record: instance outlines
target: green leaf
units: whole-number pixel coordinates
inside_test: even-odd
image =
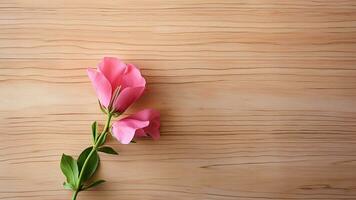
[[[79,171],[80,172],[83,165],[87,157],[90,153],[93,147],[89,147],[87,148],[83,151],[81,153],[78,158],[77,162]]]
[[[137,143],[137,142],[133,140],[129,143]]]
[[[96,181],[95,181],[89,185],[83,188],[83,190],[87,190],[88,189],[96,186],[107,181],[103,180],[98,180]]]
[[[99,135],[99,138],[97,142],[98,145],[97,146],[99,147],[105,143],[107,135],[107,132],[102,134],[104,134],[101,138]]]
[[[92,131],[93,143],[94,145],[97,139],[97,123],[95,120],[92,125]]]
[[[92,151],[93,147],[88,147],[81,153],[78,159],[78,166],[80,173],[83,169],[82,168],[84,164],[85,161],[91,152],[92,152],[91,157],[89,159],[83,172],[82,179],[83,182],[89,179],[95,172],[96,171],[100,161],[98,154],[96,150]]]
[[[75,189],[77,181],[79,172],[77,163],[72,157],[68,155],[62,154],[61,162],[60,165],[61,169],[67,180],[67,183],[71,184]]]
[[[63,182],[63,187],[66,189],[75,190],[74,186],[66,182]]]
[[[103,152],[109,154],[110,154],[118,155],[118,153],[112,148],[108,146],[102,146],[104,147],[100,147],[98,150],[98,151]]]

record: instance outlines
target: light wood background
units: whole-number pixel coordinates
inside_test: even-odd
[[[94,92],[84,70],[90,66],[94,67],[104,55],[117,56],[140,67],[148,82],[147,93],[128,113],[147,107],[159,109],[162,115],[162,137],[160,141],[143,140],[136,144],[120,145],[112,139],[108,142],[122,154],[118,156],[101,155],[102,162],[99,177],[109,181],[91,191],[80,193],[78,199],[164,200],[169,199],[245,199],[250,200],[273,199],[356,199],[356,1],[352,0],[237,0],[225,1],[217,0],[95,1],[1,0],[0,8],[0,199],[50,199],[70,199],[71,193],[62,188],[63,177],[59,168],[59,160],[62,153],[78,156],[81,150],[90,144],[90,124],[95,120],[103,121]]]

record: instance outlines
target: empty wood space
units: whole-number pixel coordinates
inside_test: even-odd
[[[211,200],[314,199],[356,199],[356,0],[207,0],[97,1],[91,0],[39,1],[1,0],[0,6],[0,199],[23,200],[54,199],[70,199],[71,192],[62,188],[64,178],[58,166],[62,152],[76,156],[91,143],[90,123],[98,119],[102,126],[105,117],[100,111],[94,91],[86,74],[86,67],[95,67],[103,56],[117,56],[140,67],[149,87],[144,96],[128,110],[128,114],[144,108],[155,108],[161,111],[162,128],[160,141],[145,139],[129,145],[121,145],[111,138],[109,142],[121,155],[117,156],[102,155],[99,176],[108,182],[90,191],[80,193],[78,199],[136,200],[197,199]]]

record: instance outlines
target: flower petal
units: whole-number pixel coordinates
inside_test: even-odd
[[[136,130],[134,139],[135,138],[145,137],[148,136],[143,129],[139,129],[137,130]]]
[[[140,96],[142,96],[143,93],[145,88],[143,87],[127,87],[129,88],[124,88],[120,93],[118,97],[115,100],[113,104],[113,109],[122,113],[132,104],[136,101],[137,101]]]
[[[98,66],[98,70],[102,72],[110,83],[112,87],[113,91],[114,90],[120,85],[121,85],[122,80],[127,67],[125,63],[119,59],[114,57],[104,57],[102,61],[100,62]]]
[[[112,131],[115,137],[123,144],[129,144],[132,140],[134,138],[135,134],[136,131],[141,129],[149,125],[149,121],[143,121],[132,119],[125,118],[115,122],[114,123],[112,127]]]
[[[132,64],[127,64],[127,68],[124,77],[123,75],[122,84],[121,82],[122,89],[129,87],[145,87],[146,83],[145,79],[142,76],[140,70]]]
[[[96,92],[98,98],[101,104],[106,107],[109,105],[112,93],[112,89],[111,85],[104,75],[100,72],[90,68],[88,68],[87,71],[88,76],[91,81],[94,88]]]
[[[159,127],[160,129],[160,124],[159,119],[158,121],[154,121],[150,122],[150,125],[148,127],[144,128],[144,132],[153,138],[154,140],[158,140],[160,138],[160,134]]]
[[[138,137],[143,136],[147,136],[147,134],[153,138],[155,140],[160,138],[160,130],[159,132],[160,126],[160,114],[157,110],[151,109],[145,109],[143,110],[138,112],[126,118],[133,119],[143,121],[149,121],[149,125],[143,128],[143,131],[139,132],[136,132],[136,136]]]

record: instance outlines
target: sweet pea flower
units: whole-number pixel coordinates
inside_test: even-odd
[[[89,68],[87,69],[87,73],[89,77],[96,92],[98,98],[101,105],[110,112],[122,113],[142,95],[145,88],[146,82],[142,76],[138,68],[131,64],[126,64],[118,58],[110,57],[104,57],[102,61],[99,64],[96,70]]]
[[[107,135],[111,132],[113,136],[123,144],[129,144],[134,138],[151,136],[154,139],[159,139],[160,135],[160,113],[152,109],[145,109],[137,113],[114,122],[110,125],[113,120],[121,114],[142,95],[145,89],[146,81],[142,76],[138,68],[131,64],[127,64],[117,58],[111,57],[104,57],[102,61],[98,64],[97,69],[88,68],[87,71],[88,76],[91,81],[96,93],[102,111],[108,116],[104,128],[99,132],[96,120],[92,124],[92,146],[82,151],[77,160],[70,155],[62,154],[60,165],[61,170],[66,179],[62,186],[73,191],[72,200],[76,200],[78,193],[105,182],[104,180],[93,180],[92,176],[94,175],[97,169],[100,158],[98,152],[119,155],[116,151],[109,146],[105,145]]]
[[[159,129],[160,127],[160,114],[158,111],[151,109],[145,109],[137,113],[128,117],[122,119],[113,123],[112,127],[112,131],[113,135],[117,140],[123,144],[128,144],[135,138],[147,136],[151,136],[154,140],[159,139],[160,135]]]

